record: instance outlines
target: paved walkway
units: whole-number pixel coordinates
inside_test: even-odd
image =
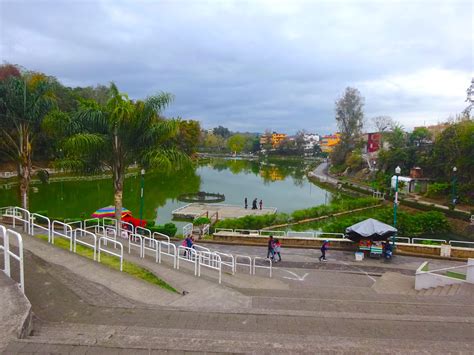
[[[249,203],[249,208],[245,209],[244,206],[220,204],[210,204],[192,203],[181,208],[177,211],[172,213],[175,218],[194,218],[202,215],[208,212],[210,218],[217,211],[219,220],[229,218],[238,218],[250,215],[255,215],[276,214],[277,209],[273,207],[265,207],[261,209],[251,209],[251,200]]]
[[[195,278],[189,265],[175,271],[167,261],[159,266],[149,254],[143,260],[135,254],[126,255],[127,259],[144,266],[179,289],[190,291],[187,295],[166,295],[160,288],[153,292],[144,282],[133,281],[126,275],[25,235],[26,291],[36,317],[33,334],[25,340],[12,341],[5,353],[174,353],[197,352],[268,353],[294,353],[343,352],[352,353],[393,352],[406,353],[425,352],[429,353],[470,352],[474,343],[474,289],[464,286],[445,296],[428,296],[413,292],[413,271],[420,260],[407,257],[396,257],[390,265],[374,259],[356,265],[349,253],[330,251],[328,263],[315,262],[318,250],[283,249],[283,262],[276,264],[273,278],[266,277],[266,270],[258,270],[259,277],[248,276],[242,269],[235,277],[225,272],[222,285],[218,285],[214,271],[205,272],[202,278]],[[220,246],[207,244],[213,249],[256,255],[264,254],[266,249],[257,247]],[[132,291],[142,282],[140,291]]]

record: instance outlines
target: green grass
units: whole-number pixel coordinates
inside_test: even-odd
[[[426,272],[429,271],[429,267],[428,263],[427,263],[423,266],[422,271]]]
[[[147,269],[130,262],[123,260],[123,272],[135,277],[172,292],[178,293],[178,291],[163,280],[159,278]],[[105,265],[116,270],[120,270],[120,258],[110,255],[101,253],[101,264]],[[93,260],[93,249],[77,244],[76,249],[77,254],[90,259]],[[70,242],[63,238],[55,238],[54,245],[62,249],[69,250]],[[47,242],[48,240],[47,235],[36,235],[34,236]]]
[[[461,273],[450,271],[446,271],[446,276],[453,278],[464,280],[466,280],[466,275]]]

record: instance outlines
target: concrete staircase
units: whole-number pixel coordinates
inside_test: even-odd
[[[417,295],[428,296],[452,296],[456,295],[460,292],[462,288],[462,284],[452,284],[452,285],[433,287],[435,288],[430,288],[417,291]]]

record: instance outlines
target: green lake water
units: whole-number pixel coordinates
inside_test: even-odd
[[[243,205],[244,198],[248,197],[249,205],[254,198],[262,199],[264,206],[275,207],[281,212],[290,212],[294,210],[323,204],[331,200],[331,193],[314,185],[306,179],[305,172],[310,166],[305,161],[279,161],[271,164],[256,161],[213,159],[208,163],[200,165],[196,168],[164,175],[156,173],[146,174],[145,181],[144,218],[154,219],[161,224],[172,220],[171,211],[187,203],[176,200],[180,194],[202,191],[225,194],[226,199],[224,203]],[[30,211],[47,211],[49,216],[70,218],[91,215],[96,209],[113,204],[113,191],[111,178],[102,180],[88,181],[53,182],[46,184],[34,184],[36,192],[30,191]],[[140,176],[125,179],[123,198],[123,205],[132,211],[134,216],[139,217]],[[10,189],[0,189],[0,206],[18,205],[17,186]]]

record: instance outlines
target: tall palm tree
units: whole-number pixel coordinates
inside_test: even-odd
[[[28,194],[32,171],[32,161],[35,143],[35,139],[41,131],[41,124],[47,114],[55,105],[55,98],[52,89],[53,79],[37,73],[26,73],[20,76],[13,75],[0,82],[0,152],[16,165],[19,181],[19,193],[22,207],[28,210],[29,204]]]
[[[63,119],[60,125],[65,131],[66,138],[63,143],[65,156],[60,162],[60,166],[71,169],[92,172],[107,169],[112,172],[114,192],[115,218],[121,220],[123,189],[124,179],[126,170],[130,165],[137,163],[144,168],[158,168],[167,170],[188,164],[190,160],[188,156],[174,147],[169,147],[166,141],[178,133],[179,121],[161,118],[160,113],[172,100],[172,94],[164,93],[149,97],[144,100],[133,101],[125,94],[119,92],[116,85],[112,83],[110,87],[111,97],[104,106],[92,100],[81,102],[78,113],[72,117],[57,115]]]

